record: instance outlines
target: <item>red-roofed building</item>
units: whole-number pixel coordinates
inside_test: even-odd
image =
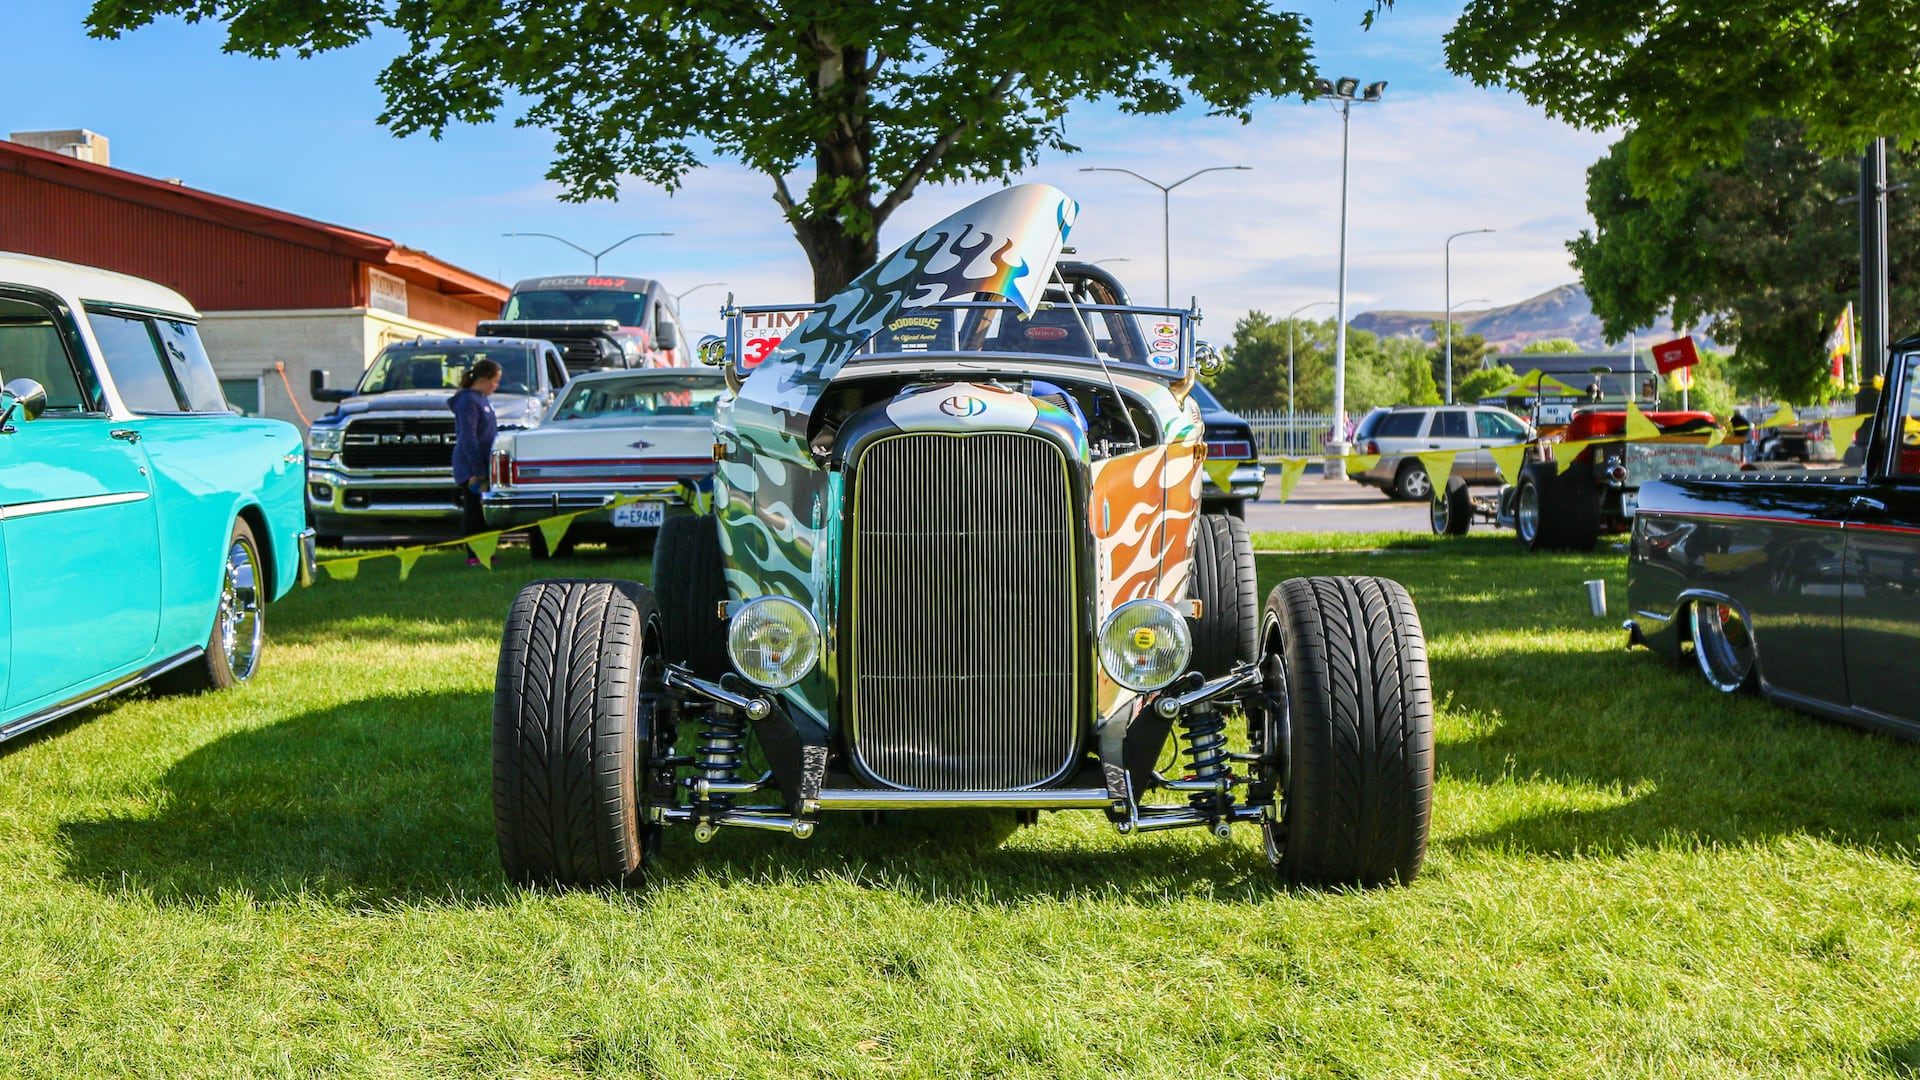
[[[201,332],[232,403],[249,412],[297,421],[314,413],[306,396],[310,371],[325,371],[332,386],[352,385],[382,346],[396,340],[472,334],[478,320],[496,317],[509,291],[505,286],[382,237],[108,167],[102,139],[92,162],[69,154],[0,140],[0,249],[70,261],[151,279],[184,294],[205,315]]]

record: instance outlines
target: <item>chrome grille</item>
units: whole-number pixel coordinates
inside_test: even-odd
[[[450,413],[445,417],[368,417],[350,420],[344,430],[341,457],[343,465],[352,468],[451,468],[455,438],[454,419]]]
[[[1044,784],[1070,769],[1080,752],[1078,619],[1071,489],[1062,453],[1042,437],[984,432],[966,435],[915,434],[885,437],[862,453],[854,480],[851,549],[850,655],[852,684],[849,741],[856,758],[875,779],[896,787],[931,790],[1004,790]]]

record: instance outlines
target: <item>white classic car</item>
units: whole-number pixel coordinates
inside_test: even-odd
[[[594,371],[571,379],[536,429],[501,433],[494,448],[489,486],[481,498],[488,527],[503,530],[521,529],[543,518],[575,511],[592,511],[576,518],[556,549],[537,528],[528,531],[535,559],[566,555],[576,541],[598,541],[646,550],[669,514],[686,511],[688,493],[710,484],[713,467],[713,422],[715,402],[727,388],[722,373],[705,367]],[[618,500],[637,496],[643,501],[612,505]]]

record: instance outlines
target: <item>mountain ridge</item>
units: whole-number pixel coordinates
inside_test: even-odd
[[[1584,351],[1599,352],[1612,347],[1583,287],[1574,283],[1559,286],[1512,304],[1476,311],[1455,313],[1456,333],[1479,333],[1501,353],[1518,352],[1531,341],[1568,337]],[[1386,337],[1411,336],[1429,342],[1436,340],[1432,326],[1444,317],[1437,311],[1378,310],[1362,312],[1353,317],[1350,325]],[[1638,335],[1649,343],[1676,336],[1670,319],[1664,316],[1649,327],[1639,328]]]

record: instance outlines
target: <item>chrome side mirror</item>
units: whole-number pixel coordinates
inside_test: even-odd
[[[30,421],[38,418],[44,412],[47,402],[46,393],[43,386],[36,381],[28,378],[20,378],[8,382],[0,396],[0,434],[11,430],[10,424],[17,413],[23,420]]]
[[[1196,341],[1194,345],[1194,359],[1195,367],[1202,376],[1210,377],[1220,372],[1226,363],[1216,348],[1206,341]]]
[[[726,339],[715,335],[707,335],[700,339],[696,351],[698,362],[708,366],[726,366],[727,360]]]

